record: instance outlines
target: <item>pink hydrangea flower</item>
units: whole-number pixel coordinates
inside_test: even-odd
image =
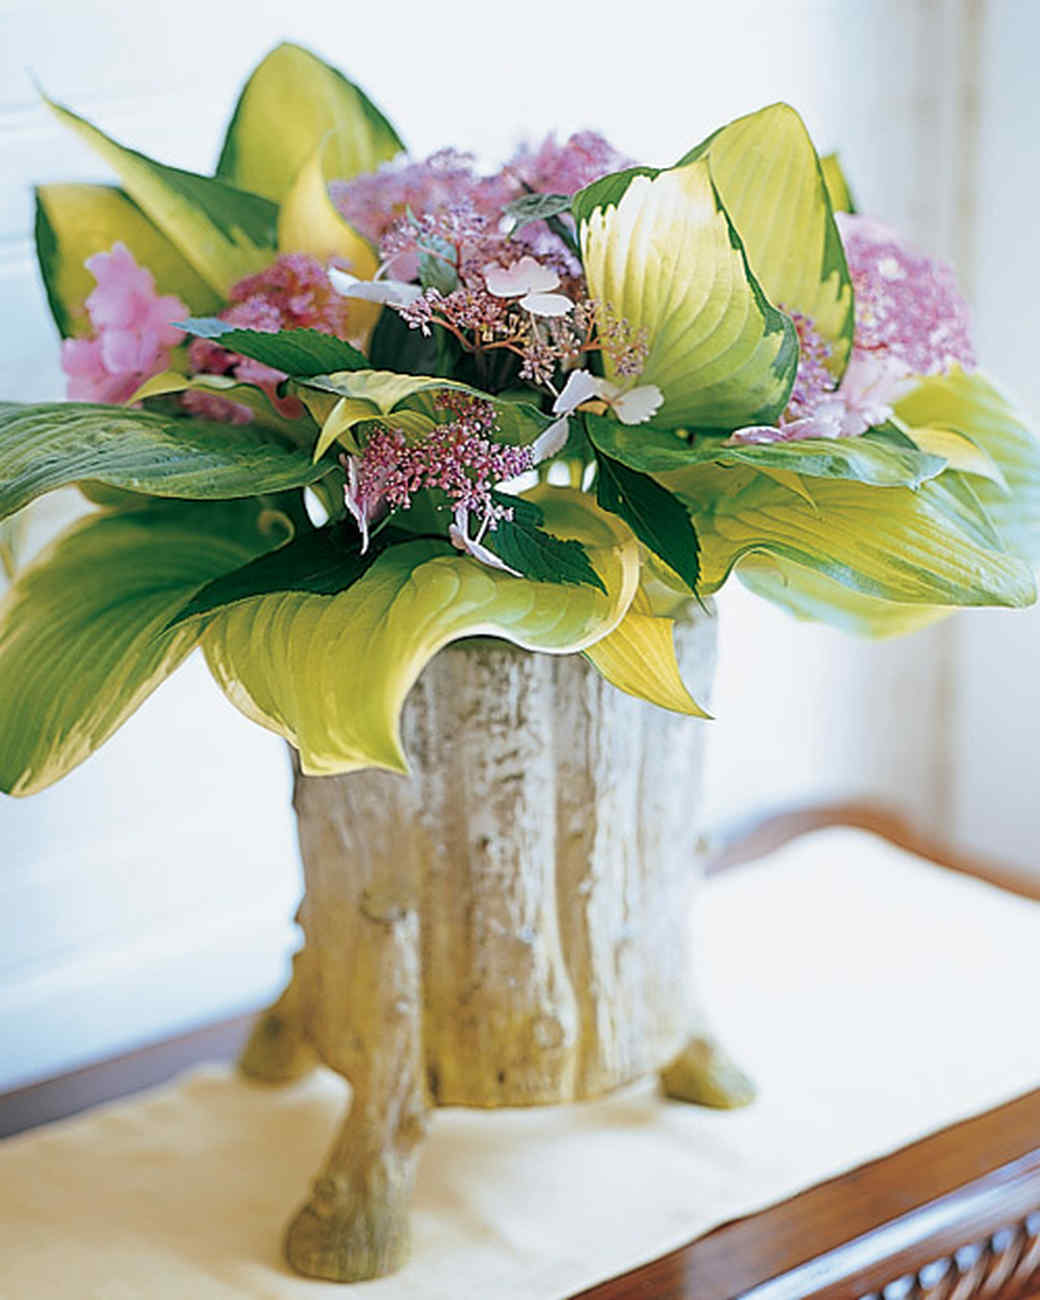
[[[270,267],[237,283],[230,289],[230,306],[221,312],[219,318],[237,326],[262,332],[276,332],[283,329],[310,328],[342,338],[349,332],[349,304],[330,284],[327,267],[313,257],[297,253],[281,255]],[[280,414],[289,419],[298,418],[304,410],[296,398],[281,398],[276,391],[285,373],[222,347],[218,340],[194,339],[188,348],[189,365],[193,373],[230,374],[239,381],[256,385],[264,390]],[[242,424],[253,417],[248,408],[218,394],[186,394],[181,403],[195,414]]]
[[[185,336],[172,325],[191,314],[183,302],[173,295],[157,295],[153,273],[138,265],[126,246],[118,241],[109,252],[95,254],[84,263],[98,284],[85,303],[95,333],[91,339],[66,339],[62,346],[62,367],[68,377],[67,392],[69,399],[117,404],[128,400],[146,379],[168,367],[170,352]]]
[[[910,372],[923,375],[944,372],[957,363],[971,369],[975,364],[968,307],[958,289],[952,269],[915,251],[902,238],[874,219],[840,212],[836,215],[854,287],[856,308],[855,347],[863,352],[883,354],[900,359]]]

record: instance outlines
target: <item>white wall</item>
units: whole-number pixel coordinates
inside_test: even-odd
[[[883,0],[565,5],[536,0],[510,8],[504,36],[486,2],[347,6],[328,0],[236,0],[208,7],[109,0],[10,0],[0,14],[0,397],[46,398],[61,392],[55,337],[31,263],[29,183],[103,177],[103,168],[50,122],[35,97],[28,70],[55,96],[141,149],[183,166],[210,167],[239,78],[272,43],[286,35],[317,47],[366,85],[419,154],[450,142],[495,160],[525,135],[597,125],[621,147],[649,161],[669,161],[721,121],[781,97],[798,105],[822,148],[840,147],[862,203],[939,250],[971,255],[985,355],[1008,374],[1031,373],[1033,343],[1019,327],[1022,282],[1036,267],[1019,214],[1038,198],[1022,163],[1023,105],[1034,102],[1028,58],[1039,37],[1037,5]],[[283,971],[298,878],[283,747],[235,713],[192,661],[106,748],[60,786],[30,801],[0,801],[0,1087],[251,1003],[272,991]],[[712,815],[726,818],[781,801],[870,792],[900,803],[925,823],[949,825],[954,794],[959,830],[984,846],[1026,855],[1036,824],[1028,768],[1040,699],[1017,693],[1029,673],[1036,620],[986,615],[900,643],[875,647],[795,623],[738,590],[724,601],[723,650],[708,793]],[[984,88],[979,174],[996,180],[983,205],[964,195],[962,143],[979,77]],[[973,16],[990,10],[984,41],[974,40]],[[997,643],[1009,672],[986,672]],[[951,717],[951,691],[960,672],[963,701]]]

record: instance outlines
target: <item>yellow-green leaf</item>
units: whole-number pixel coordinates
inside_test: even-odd
[[[18,576],[0,605],[0,789],[15,795],[32,794],[59,779],[100,746],[189,653],[198,639],[198,629],[183,627],[164,633],[165,625],[199,587],[283,539],[260,532],[256,503],[201,507],[167,503],[132,513],[91,515],[66,531]]]
[[[701,545],[702,591],[714,592],[743,557],[763,551],[815,569],[841,584],[871,596],[906,604],[1027,606],[1037,598],[1032,575],[1020,559],[990,547],[983,523],[971,515],[954,475],[928,481],[915,490],[899,487],[880,489],[850,480],[816,479],[812,486],[812,504],[754,471],[702,466],[661,476],[690,506]]]
[[[282,201],[278,218],[278,245],[282,253],[296,252],[308,254],[326,263],[335,258],[360,279],[372,279],[378,268],[378,258],[369,243],[344,220],[331,202],[326,179],[332,142],[327,139],[319,145],[300,170]],[[361,347],[365,346],[381,309],[379,304],[352,299],[349,304],[350,339]]]
[[[273,405],[268,394],[258,386],[241,382],[230,376],[204,373],[192,376],[186,376],[175,371],[163,371],[147,379],[127,401],[126,405],[131,406],[150,397],[168,396],[190,391],[218,396],[248,408],[253,414],[256,426],[277,430],[298,441],[314,433],[305,415],[298,420],[290,420],[280,415]]]
[[[136,151],[120,145],[84,119],[50,100],[46,101],[59,120],[87,143],[119,176],[127,193],[214,291],[225,297],[234,283],[268,265],[275,256],[277,207],[265,198],[234,188],[218,180],[161,164]]]
[[[819,158],[821,167],[833,211],[852,213],[856,210],[851,191],[837,154],[832,152]]]
[[[721,199],[742,240],[753,274],[772,303],[786,311],[796,311],[811,318],[818,332],[833,346],[832,368],[840,376],[852,345],[854,292],[818,156],[800,115],[788,105],[780,102],[743,117],[720,129],[682,159],[683,163],[706,157]]]
[[[961,433],[945,428],[925,426],[907,429],[907,434],[920,450],[945,459],[949,468],[987,479],[1006,490],[1007,485],[1002,472],[992,457],[969,438]]]
[[[37,186],[35,235],[39,265],[54,319],[63,337],[90,334],[91,326],[84,303],[97,284],[84,262],[95,253],[109,251],[116,242],[123,242],[138,263],[153,274],[159,294],[176,294],[193,313],[206,314],[221,307],[221,299],[163,233],[144,214],[120,189],[111,186],[73,183]]]
[[[591,296],[636,331],[646,330],[650,350],[639,383],[659,386],[665,400],[653,423],[660,428],[723,429],[774,421],[787,403],[797,361],[797,339],[790,321],[769,304],[749,269],[743,248],[713,185],[707,161],[701,160],[656,175],[633,175],[620,199],[595,208],[579,223],[582,252]],[[604,364],[609,379],[619,379],[609,359]]]
[[[653,615],[649,597],[640,589],[622,620],[612,632],[585,650],[585,655],[605,678],[619,690],[674,712],[704,718],[711,716],[693,699],[682,680],[674,645],[675,619]]]
[[[1010,547],[1028,559],[1034,568],[1040,568],[1040,440],[1008,397],[984,373],[955,368],[948,374],[928,377],[896,406],[896,414],[909,426],[912,435],[915,428],[937,426],[954,429],[969,438],[993,460],[1006,482],[1007,490],[983,479],[974,481],[975,490],[999,534]]]
[[[329,142],[328,175],[345,180],[376,169],[379,164],[396,156],[404,147],[394,128],[357,86],[312,53],[292,43],[282,43],[266,56],[252,73],[242,91],[229,126],[216,174],[236,186],[281,202],[305,162],[328,136]]]
[[[252,719],[286,737],[299,748],[304,771],[315,774],[346,772],[369,766],[406,771],[399,731],[399,714],[408,691],[429,659],[452,640],[478,635],[499,637],[528,649],[562,654],[585,649],[615,628],[635,596],[639,566],[636,543],[624,525],[598,510],[586,495],[568,489],[544,487],[531,494],[545,512],[545,527],[557,536],[581,541],[608,591],[515,578],[453,552],[446,543],[424,540],[391,546],[352,587],[334,597],[297,592],[253,598],[217,615],[203,640],[210,669],[231,700]]]
[[[950,607],[900,603],[865,594],[838,582],[819,571],[776,555],[750,554],[740,562],[736,571],[741,583],[757,595],[774,603],[801,620],[822,622],[848,633],[880,639],[908,634],[950,615],[954,610]]]

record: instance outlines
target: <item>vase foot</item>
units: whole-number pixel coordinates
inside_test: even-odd
[[[756,1096],[755,1085],[713,1038],[697,1037],[690,1040],[678,1057],[659,1074],[664,1094],[673,1099],[716,1108],[736,1108],[749,1104]]]
[[[300,1078],[309,1072],[317,1063],[317,1055],[304,1033],[298,1017],[292,1008],[285,1005],[288,994],[284,994],[280,1000],[259,1016],[252,1029],[248,1040],[238,1060],[238,1070],[252,1080],[274,1084],[284,1084]]]
[[[354,1195],[345,1199],[324,1197],[320,1181],[312,1200],[300,1210],[288,1230],[285,1243],[286,1258],[294,1270],[306,1276],[344,1283],[365,1281],[396,1272],[406,1261],[410,1252],[410,1233],[408,1197],[402,1194],[377,1197]]]

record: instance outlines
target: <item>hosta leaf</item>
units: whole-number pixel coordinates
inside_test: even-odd
[[[638,579],[638,551],[627,530],[597,510],[585,495],[567,489],[543,488],[531,495],[544,511],[548,530],[582,541],[610,596],[587,586],[573,587],[512,577],[454,552],[447,543],[425,539],[390,547],[351,588],[335,596],[295,593],[254,598],[218,614],[205,632],[204,643],[211,670],[234,703],[250,717],[291,740],[299,749],[304,770],[317,775],[344,772],[370,766],[406,771],[398,727],[401,705],[426,662],[443,646],[464,636],[497,636],[529,649],[563,653],[584,649],[611,631],[620,621],[634,595]]]
[[[674,647],[674,619],[654,615],[651,611],[650,601],[640,588],[624,617],[615,629],[584,652],[600,673],[619,690],[674,712],[704,718],[711,716],[692,698],[682,680]]]
[[[213,423],[118,407],[80,403],[20,404],[0,402],[0,517],[10,514],[34,498],[53,489],[86,480],[163,497],[218,499],[271,493],[312,483],[330,470],[332,463],[313,464],[309,453],[255,427]]]
[[[530,443],[551,423],[552,417],[544,414],[532,405],[496,398],[460,382],[431,376],[416,376],[386,371],[360,369],[345,373],[314,376],[299,386],[305,401],[309,392],[333,394],[346,399],[349,404],[331,408],[315,448],[315,456],[320,455],[354,426],[364,421],[385,419],[399,412],[412,411],[436,423],[441,419],[433,400],[435,394],[446,389],[460,391],[492,404],[496,414],[496,439],[501,442],[519,445]]]
[[[324,140],[302,167],[282,201],[278,218],[278,240],[280,252],[309,254],[326,264],[334,258],[361,279],[371,279],[378,269],[379,259],[369,243],[345,221],[333,205],[329,196],[325,169],[330,153],[330,141]],[[352,299],[349,306],[351,335],[359,340],[366,340],[381,310],[378,304]]]
[[[801,117],[788,104],[778,103],[743,117],[722,128],[684,157],[682,164],[706,157],[720,197],[742,240],[753,274],[772,303],[786,311],[796,311],[811,318],[818,332],[832,345],[834,373],[841,374],[852,344],[854,293],[819,159]]]
[[[585,415],[591,441],[606,454],[637,470],[658,473],[706,462],[791,472],[813,477],[846,478],[881,486],[915,486],[941,472],[948,462],[906,441],[904,446],[871,432],[856,438],[802,440],[752,444],[733,444],[720,436],[704,435],[688,439],[673,431],[657,429],[646,425],[628,426],[609,418]]]
[[[851,191],[836,153],[831,153],[820,157],[820,163],[832,209],[835,213],[839,211],[851,213],[856,211]]]
[[[737,574],[742,584],[757,595],[772,602],[802,620],[823,622],[848,633],[880,639],[907,634],[949,616],[954,610],[950,607],[899,603],[872,596],[844,585],[820,572],[776,555],[752,555],[745,556],[737,568]]]
[[[949,374],[929,377],[897,405],[896,413],[909,427],[912,436],[916,427],[943,427],[960,432],[991,457],[1006,481],[1007,489],[981,479],[972,480],[976,492],[1005,543],[1029,560],[1034,569],[1040,567],[1040,441],[1008,399],[985,374],[954,369]]]
[[[369,364],[363,353],[349,343],[334,336],[314,329],[295,329],[267,332],[240,328],[218,318],[193,318],[179,324],[179,328],[199,337],[218,341],[221,346],[296,377],[307,378],[331,371],[366,369]]]
[[[580,224],[580,238],[590,295],[636,331],[646,330],[650,350],[639,383],[659,386],[665,399],[654,421],[661,428],[730,429],[745,425],[773,423],[787,403],[797,361],[797,340],[792,323],[769,303],[750,272],[742,245],[713,186],[707,161],[700,160],[652,177],[636,174],[616,204],[595,208]],[[607,358],[605,368],[608,378],[619,379]]]
[[[240,382],[230,376],[204,373],[189,377],[174,371],[164,371],[152,376],[139,387],[129,400],[129,405],[151,397],[170,396],[189,391],[217,396],[246,407],[252,412],[255,424],[284,433],[291,438],[300,436],[301,429],[309,428],[309,422],[304,416],[299,420],[289,420],[280,415],[273,405],[268,394],[256,385]]]
[[[125,194],[113,186],[86,184],[53,184],[36,187],[35,237],[38,260],[52,313],[61,334],[66,337],[91,333],[91,326],[84,302],[97,284],[84,262],[95,253],[109,251],[116,242],[123,242],[140,265],[153,273],[159,294],[175,294],[193,311],[204,313],[219,309],[221,299],[163,233],[144,214]]]
[[[268,265],[275,255],[277,206],[257,194],[247,193],[216,180],[156,162],[136,151],[123,147],[76,114],[48,100],[48,104],[60,121],[87,143],[120,176],[124,189],[213,290],[225,297],[234,283]]]
[[[971,515],[970,502],[943,477],[921,485],[916,491],[900,487],[882,489],[846,480],[816,479],[812,486],[813,504],[749,469],[703,466],[666,475],[663,481],[689,503],[700,540],[703,591],[715,592],[742,557],[762,551],[816,569],[841,584],[882,599],[917,604],[1025,606],[1037,595],[1031,573],[1019,559],[986,545],[984,521]]]
[[[912,440],[917,447],[934,456],[943,458],[950,469],[988,479],[1006,491],[1008,486],[1002,472],[991,456],[965,435],[950,429],[937,427],[918,427],[909,431]]]
[[[279,540],[257,529],[257,508],[240,503],[203,507],[166,503],[138,513],[92,515],[72,526],[20,574],[0,605],[0,789],[19,796],[32,793],[58,780],[100,746],[194,647],[199,633],[192,627],[163,632],[167,620],[199,586]]]
[[[641,542],[675,571],[692,592],[697,590],[700,570],[698,538],[686,508],[678,499],[651,477],[597,452],[596,459],[597,475],[596,479],[597,501],[602,508],[623,518]]]
[[[338,71],[307,50],[292,43],[282,43],[269,53],[254,70],[243,88],[231,119],[217,168],[218,176],[238,186],[280,202],[305,162],[327,137],[330,149],[329,174],[344,180],[373,170],[405,149],[394,128],[362,91]]]

